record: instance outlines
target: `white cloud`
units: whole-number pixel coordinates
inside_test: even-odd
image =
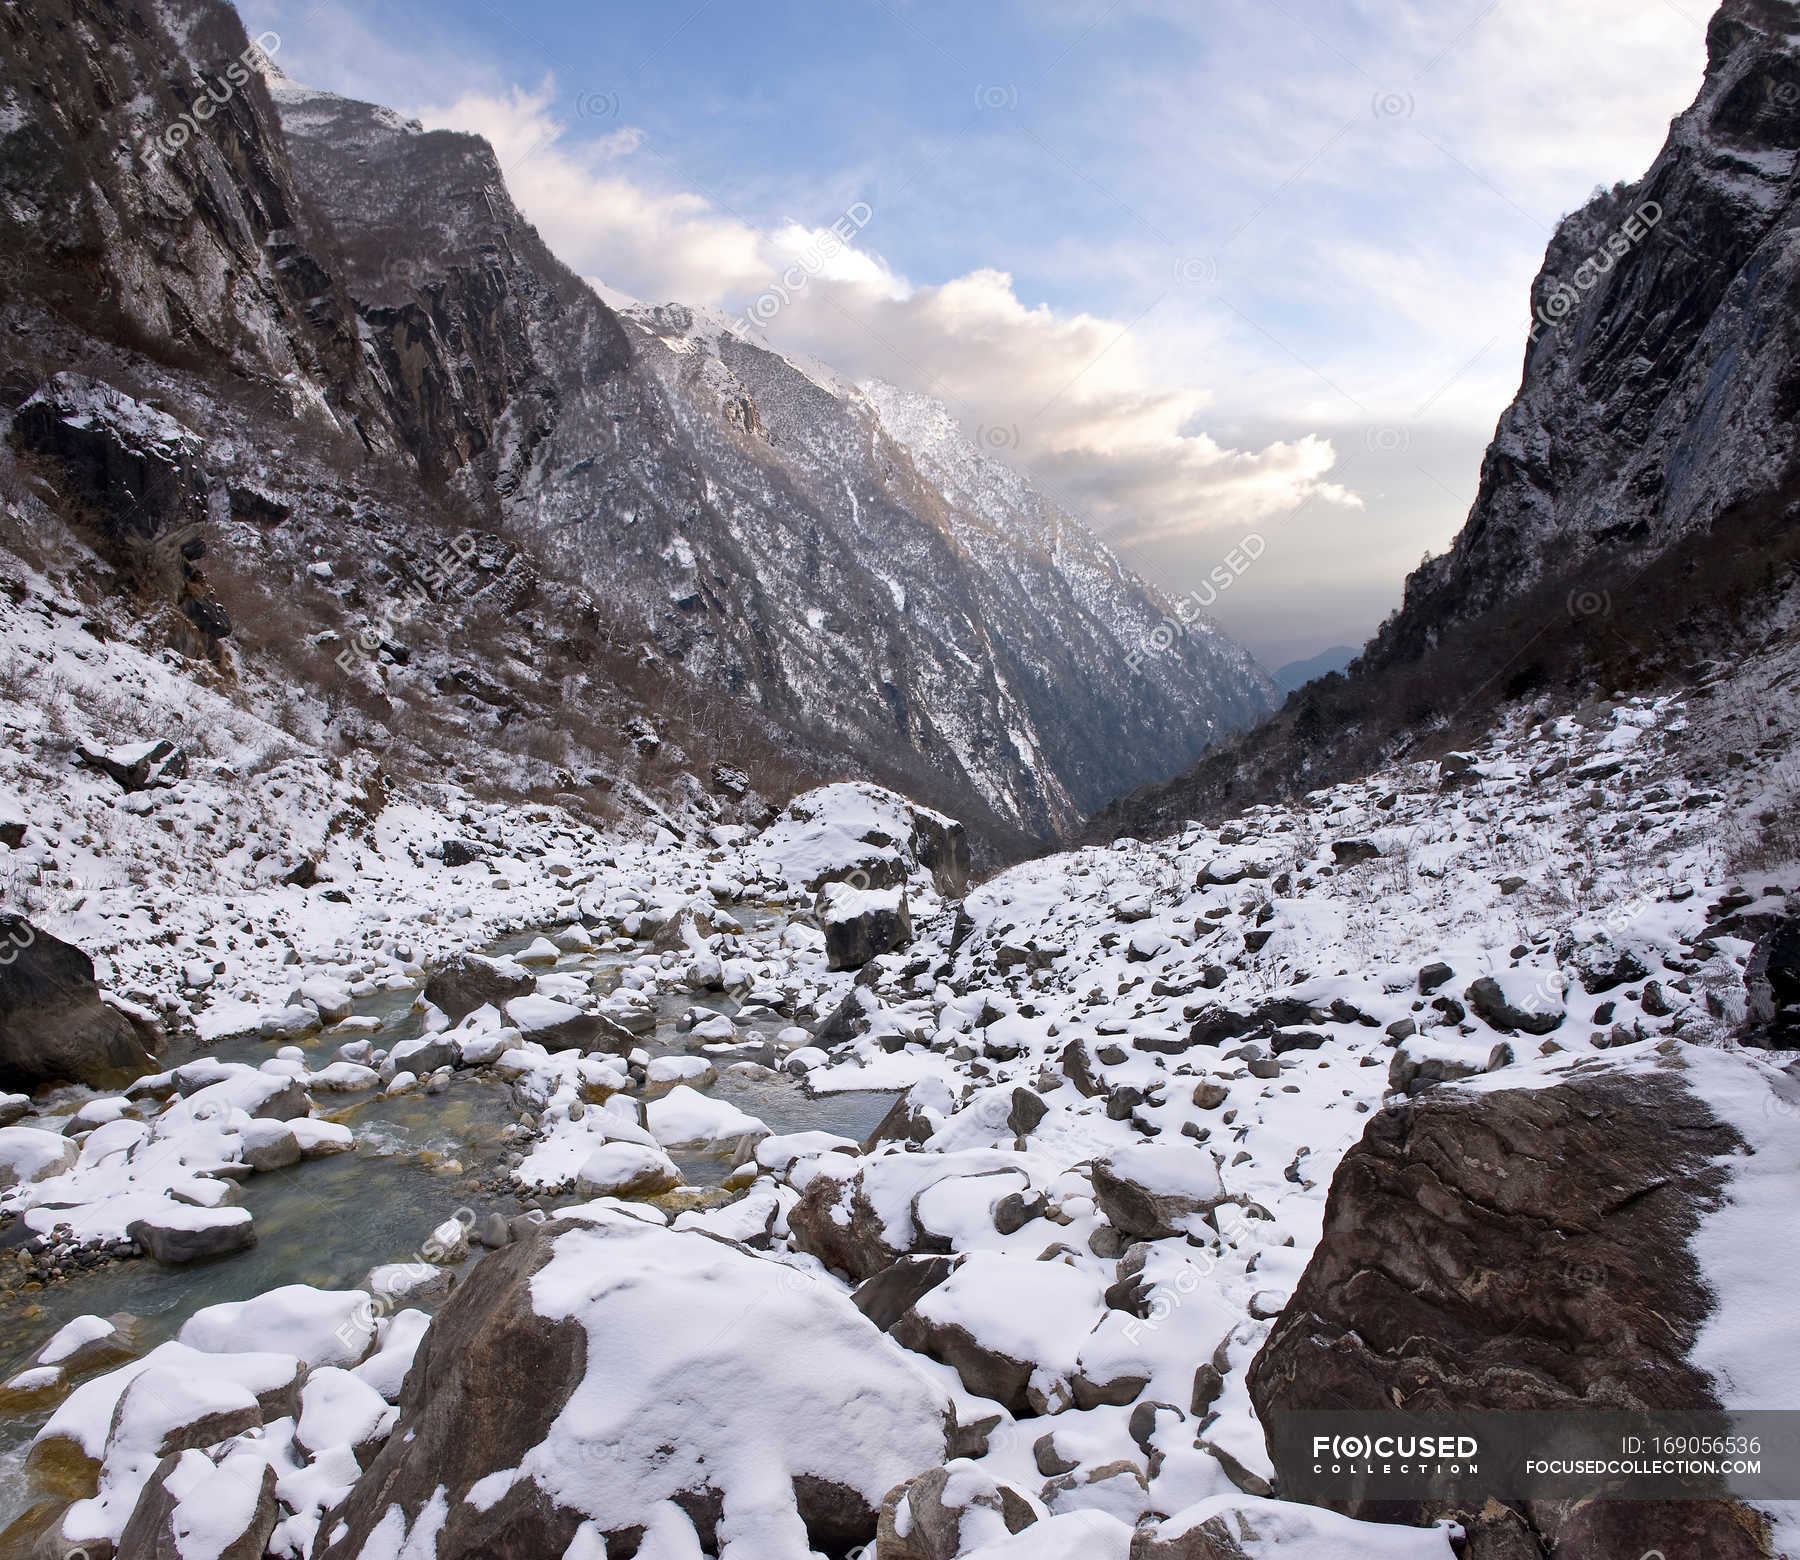
[[[791,221],[766,234],[696,192],[659,190],[643,175],[642,136],[620,129],[597,141],[576,141],[549,111],[550,89],[474,92],[421,115],[429,126],[477,132],[494,144],[517,203],[563,261],[630,297],[713,306],[761,325],[772,345],[810,354],[851,379],[877,377],[942,398],[983,447],[1023,467],[1064,502],[1122,541],[1241,526],[1288,511],[1309,496],[1354,509],[1361,501],[1326,478],[1336,458],[1329,440],[1308,434],[1255,449],[1228,449],[1199,429],[1212,394],[1158,377],[1146,357],[1145,333],[1161,328],[1155,304],[1139,320],[1064,313],[1020,300],[1011,276],[986,268],[931,286],[915,286],[855,240],[860,224],[879,214],[853,206],[849,216],[813,228]]]

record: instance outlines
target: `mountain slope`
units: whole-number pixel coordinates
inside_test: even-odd
[[[1709,26],[1706,76],[1694,105],[1673,122],[1668,142],[1641,181],[1603,192],[1561,224],[1532,289],[1533,320],[1519,395],[1500,419],[1469,518],[1447,555],[1427,561],[1408,579],[1403,603],[1344,676],[1327,675],[1290,695],[1279,717],[1180,776],[1121,799],[1094,821],[1096,834],[1157,832],[1248,800],[1287,795],[1363,771],[1406,749],[1439,750],[1476,739],[1505,700],[1537,698],[1570,704],[1590,693],[1702,680],[1710,663],[1791,623],[1783,595],[1800,561],[1795,425],[1800,406],[1800,223],[1794,174],[1800,149],[1800,8],[1783,0],[1727,0]]]
[[[184,544],[176,598],[203,636],[177,623],[177,646],[238,677],[258,654],[270,682],[319,691],[344,740],[428,768],[461,767],[493,784],[615,799],[725,760],[780,790],[799,775],[863,774],[964,816],[991,851],[1016,853],[1071,829],[1109,796],[1178,766],[1269,706],[1270,686],[1244,654],[1207,629],[1140,668],[1136,654],[1167,605],[1015,477],[932,434],[929,460],[895,436],[869,395],[819,383],[764,347],[701,329],[680,309],[625,321],[555,258],[513,205],[489,145],[289,82],[254,55],[235,14],[215,0],[174,0],[126,23],[97,0],[57,0],[10,19],[0,166],[7,183],[3,405],[17,408],[59,371],[77,364],[95,382],[58,393],[166,415],[195,436],[192,510],[206,521]],[[463,535],[480,538],[475,574],[396,623],[393,605]],[[14,436],[23,481],[67,488],[72,423]],[[79,503],[68,518],[153,608],[168,601],[155,564],[99,534]],[[173,549],[169,516],[139,526],[150,551]]]
[[[820,384],[782,357],[676,305],[622,319],[559,267],[512,207],[485,143],[408,126],[384,111],[283,83],[274,89],[302,185],[347,243],[347,283],[365,323],[372,372],[402,408],[402,433],[426,470],[476,473],[498,492],[510,532],[555,558],[696,680],[753,704],[826,754],[861,758],[919,794],[1041,838],[1068,830],[1109,796],[1190,756],[1268,707],[1268,688],[1246,655],[1207,630],[1140,677],[1126,661],[1166,611],[1095,539],[965,445],[955,459],[981,491],[949,488],[950,466],[913,460],[866,395]],[[1004,490],[1003,513],[1032,516],[1031,526],[998,526],[979,506]],[[418,196],[426,188],[443,196],[423,220]]]

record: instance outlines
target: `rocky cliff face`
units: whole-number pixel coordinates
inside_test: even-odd
[[[1469,520],[1449,553],[1422,566],[1408,582],[1405,607],[1372,647],[1376,660],[1418,653],[1448,629],[1545,580],[1565,580],[1580,607],[1604,611],[1603,599],[1582,597],[1584,574],[1621,558],[1660,551],[1791,476],[1794,419],[1800,408],[1800,333],[1794,304],[1800,277],[1794,174],[1800,147],[1800,10],[1784,0],[1728,0],[1709,26],[1706,80],[1694,105],[1674,121],[1666,147],[1640,181],[1604,192],[1562,222],[1532,289],[1533,320],[1519,396],[1500,419]]]
[[[1451,549],[1410,576],[1401,606],[1343,678],[1330,674],[1291,694],[1281,716],[1244,743],[1212,752],[1186,774],[1122,800],[1097,821],[1097,833],[1156,831],[1248,801],[1288,795],[1362,772],[1401,751],[1430,751],[1475,739],[1499,702],[1542,695],[1577,703],[1584,694],[1685,682],[1787,621],[1775,603],[1792,574],[1800,500],[1794,431],[1800,404],[1800,223],[1794,174],[1800,146],[1800,8],[1783,0],[1727,0],[1709,26],[1707,71],[1695,104],[1673,122],[1667,145],[1641,180],[1603,192],[1559,226],[1534,285],[1521,388],[1485,454],[1477,500]]]

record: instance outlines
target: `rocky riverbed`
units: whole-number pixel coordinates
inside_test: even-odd
[[[38,1098],[4,1135],[18,1181],[3,1197],[13,1242],[27,1230],[66,1274],[8,1300],[14,1485],[34,1504],[10,1538],[149,1554],[168,1532],[204,1532],[209,1554],[844,1554],[876,1537],[880,1556],[1431,1555],[1558,1542],[1552,1518],[1422,1510],[1409,1530],[1283,1502],[1261,1415],[1332,1381],[1307,1318],[1316,1309],[1372,1350],[1361,1379],[1411,1391],[1330,1262],[1371,1263],[1352,1241],[1383,1181],[1337,1173],[1441,1098],[1514,1121],[1461,1185],[1496,1221],[1428,1303],[1437,1328],[1516,1341],[1524,1310],[1491,1304],[1484,1259],[1544,1301],[1545,1342],[1590,1362],[1594,1391],[1629,1394],[1646,1369],[1732,1407],[1777,1402],[1786,1386],[1776,1278],[1741,1255],[1770,1189],[1750,1171],[1792,1162],[1800,1137],[1779,1052],[1744,1048],[1789,906],[1780,881],[1730,873],[1719,840],[1771,784],[1758,763],[1711,779],[1680,701],[1627,702],[1501,733],[1492,748],[1392,771],[1215,828],[1042,859],[968,889],[946,823],[869,786],[812,792],[763,829],[722,826],[701,842],[541,833],[558,848],[476,868],[522,916],[507,930],[441,838],[420,853],[445,888],[413,903],[369,869],[328,957],[227,963],[219,1012],[253,1020],[226,1039],[197,991],[137,991],[139,1004],[198,1030],[121,1094],[81,1088]],[[1532,1272],[1531,1212],[1498,1196],[1512,1155],[1546,1154],[1654,1189],[1652,1241],[1594,1208],[1596,1251]],[[1571,1333],[1569,1303],[1643,1285],[1631,1252],[1685,1250],[1696,1278],[1672,1340],[1612,1356],[1602,1298]],[[1457,1218],[1401,1219],[1379,1242],[1399,1275],[1455,1249]],[[1552,1102],[1588,1088],[1617,1096],[1580,1144],[1520,1135]],[[1630,1111],[1711,1120],[1711,1146],[1666,1164]],[[1781,1516],[1719,1511],[1716,1524],[1762,1553],[1782,1542]],[[122,942],[104,953],[113,970],[153,967],[148,949]],[[297,924],[314,889],[282,886],[280,915]],[[854,936],[827,936],[834,905],[868,917]]]

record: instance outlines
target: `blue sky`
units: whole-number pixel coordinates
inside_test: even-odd
[[[1266,537],[1265,557],[1213,611],[1269,664],[1363,637],[1396,602],[1404,572],[1461,525],[1495,418],[1517,387],[1531,283],[1554,223],[1600,183],[1639,177],[1700,82],[1706,10],[1688,0],[1052,0],[958,4],[921,0],[494,5],[244,0],[246,21],[281,32],[280,66],[299,79],[491,137],[520,205],[566,262],[615,293],[743,311],[844,212],[868,208],[853,249],[816,270],[765,324],[773,345],[815,356],[851,378],[881,376],[940,396],[984,445],[1018,465],[1117,544],[1133,566],[1177,592],[1198,581],[1246,531]]]

